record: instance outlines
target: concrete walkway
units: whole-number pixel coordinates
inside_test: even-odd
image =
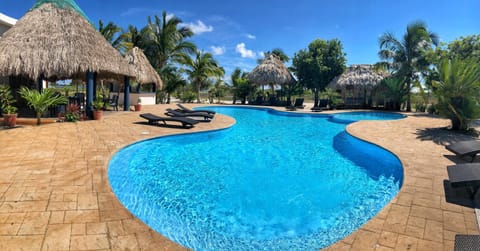
[[[193,129],[187,130],[151,126],[135,123],[142,121],[138,112],[106,112],[103,121],[89,121],[74,123],[52,123],[39,126],[29,126],[8,130],[0,130],[0,250],[183,250],[185,249],[150,229],[126,210],[111,191],[107,176],[108,161],[120,148],[139,140],[162,135],[209,130],[231,126],[235,120],[218,114],[212,123],[200,123]],[[330,250],[452,250],[455,233],[479,234],[473,209],[446,202],[444,184],[446,177],[446,166],[460,160],[443,156],[449,154],[441,143],[467,138],[461,135],[453,134],[439,128],[447,125],[449,121],[422,116],[411,116],[404,120],[390,121],[362,122],[350,125],[347,130],[354,135],[389,149],[399,157],[404,165],[405,181],[399,195],[380,213],[360,229],[345,239],[331,246]],[[162,114],[169,105],[143,106],[146,112]]]

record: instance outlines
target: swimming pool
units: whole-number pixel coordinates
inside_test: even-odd
[[[322,115],[302,115],[264,109],[231,107],[208,107],[220,113],[234,117],[237,123],[229,129],[200,133],[162,137],[133,144],[120,150],[109,163],[109,180],[114,192],[122,203],[136,216],[152,228],[172,240],[195,250],[316,250],[328,246],[350,234],[375,215],[397,194],[402,183],[403,171],[399,160],[388,151],[350,136],[345,131],[346,124],[332,122],[332,116]],[[384,114],[377,119],[398,119],[397,115],[388,116]]]

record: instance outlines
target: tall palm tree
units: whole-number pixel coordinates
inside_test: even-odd
[[[175,92],[178,88],[182,86],[186,86],[187,82],[181,75],[177,68],[169,65],[168,65],[164,67],[161,73],[162,77],[163,83],[164,84],[162,90],[166,95],[166,103],[169,104],[171,99],[171,94]]]
[[[120,34],[118,34],[122,32],[122,28],[116,25],[112,22],[110,22],[105,26],[102,20],[99,20],[99,24],[98,29],[99,31],[112,46],[122,53],[124,53],[126,48],[125,45],[124,41],[124,37]]]
[[[200,103],[200,90],[205,87],[205,85],[209,83],[209,79],[215,77],[223,77],[224,73],[225,73],[223,68],[219,66],[217,62],[213,57],[212,53],[204,53],[198,50],[197,50],[193,58],[186,55],[179,59],[179,63],[183,64],[186,68],[184,70],[190,78],[193,84],[195,85],[197,93],[197,102]]]
[[[147,41],[146,35],[147,37],[147,31],[148,27],[143,28],[139,31],[136,26],[130,25],[129,24],[127,31],[122,34],[121,36],[123,40],[126,51],[128,51],[133,48],[136,47],[144,49]]]
[[[231,81],[233,89],[233,97],[232,103],[235,104],[236,102],[238,90],[239,84],[241,80],[242,74],[242,73],[241,69],[237,67],[232,73],[231,76]]]
[[[177,27],[182,21],[175,16],[167,18],[167,13],[164,11],[161,18],[156,15],[155,14],[153,22],[149,16],[148,19],[148,23],[146,31],[148,36],[147,40],[147,44],[145,48],[145,53],[154,67],[160,71],[171,60],[176,62],[187,54],[193,54],[196,49],[196,45],[189,41],[184,41],[189,37],[193,36],[194,32],[187,27]]]
[[[379,39],[380,49],[379,56],[389,67],[397,75],[405,79],[406,83],[406,87],[409,91],[407,97],[407,111],[411,111],[411,96],[410,91],[414,82],[418,77],[417,73],[427,68],[429,64],[426,59],[426,51],[431,48],[432,44],[436,46],[439,41],[438,36],[434,33],[429,32],[425,23],[418,21],[408,25],[405,33],[401,40],[397,39],[392,33],[388,32],[384,33]]]

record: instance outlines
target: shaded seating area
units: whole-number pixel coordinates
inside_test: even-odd
[[[166,111],[165,115],[173,117],[190,117],[203,118],[203,121],[211,121],[214,117],[216,115],[206,113],[204,112],[191,112],[185,113],[187,112],[181,112],[168,108]]]
[[[186,107],[181,104],[177,104],[177,107],[178,105],[179,109],[177,109],[177,111],[185,113],[190,113],[201,112],[214,115],[215,113],[216,115],[216,112],[211,110],[192,110]]]
[[[163,125],[168,125],[167,122],[176,122],[181,123],[182,128],[190,128],[194,127],[195,124],[200,123],[197,121],[189,118],[183,117],[162,117],[155,115],[151,113],[146,113],[138,115],[148,121],[147,123],[153,125],[162,125],[158,122],[163,122]]]
[[[470,157],[470,162],[474,161],[476,156],[480,151],[480,141],[476,140],[469,140],[467,141],[462,141],[454,143],[451,144],[446,146],[446,149],[458,156],[458,157],[463,158],[467,156]]]

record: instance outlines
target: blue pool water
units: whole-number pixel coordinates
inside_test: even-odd
[[[208,107],[220,113],[234,117],[237,123],[229,129],[207,132],[162,137],[133,144],[122,149],[111,160],[109,166],[109,179],[113,190],[125,207],[152,228],[172,240],[195,250],[316,250],[328,246],[350,234],[375,215],[397,194],[402,183],[403,170],[398,159],[388,151],[350,136],[345,131],[346,124],[332,122],[333,117],[325,115],[302,115],[262,109],[231,107]],[[399,119],[399,115],[381,113],[376,119]]]

